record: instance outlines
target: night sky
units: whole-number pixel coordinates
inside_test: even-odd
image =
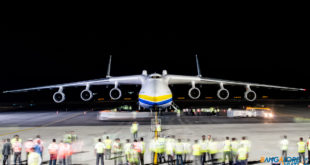
[[[37,29],[17,31],[9,26],[5,26],[1,31],[0,44],[1,63],[0,68],[1,72],[0,91],[6,90],[77,81],[101,78],[106,77],[107,66],[109,55],[113,56],[112,61],[111,76],[140,74],[144,68],[150,73],[156,72],[160,74],[164,68],[171,74],[197,75],[194,55],[198,54],[203,77],[207,77],[287,86],[305,88],[310,88],[309,71],[307,56],[309,56],[309,41],[301,40],[190,40],[190,34],[185,34],[181,32],[160,32],[151,30],[146,32],[117,31],[91,32],[81,29],[70,31],[53,31],[52,29],[41,31]]]

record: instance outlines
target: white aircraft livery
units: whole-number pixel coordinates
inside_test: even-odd
[[[55,88],[59,90],[53,94],[53,99],[56,103],[60,103],[65,101],[65,95],[63,91],[64,88],[78,86],[85,86],[85,90],[81,91],[80,96],[83,101],[88,101],[92,99],[93,95],[92,91],[90,90],[90,86],[101,85],[115,85],[110,91],[110,98],[113,100],[117,100],[121,98],[122,94],[121,90],[117,87],[120,85],[141,85],[141,89],[138,97],[140,106],[147,109],[156,107],[159,108],[164,108],[168,107],[172,105],[172,93],[168,85],[179,84],[185,84],[192,85],[188,92],[189,97],[192,99],[199,99],[201,91],[196,86],[196,84],[218,84],[220,88],[217,92],[218,99],[225,100],[229,98],[229,91],[223,86],[228,85],[235,85],[244,86],[245,88],[244,98],[249,101],[254,101],[256,98],[256,93],[250,87],[259,87],[276,88],[285,90],[298,91],[305,91],[305,89],[299,88],[295,88],[280,86],[243,82],[226,80],[210,78],[204,78],[201,76],[198,58],[196,54],[196,61],[198,76],[192,76],[174,75],[168,74],[166,70],[162,70],[162,74],[153,73],[148,75],[146,70],[143,70],[141,75],[136,75],[112,77],[110,75],[111,63],[112,55],[109,61],[107,74],[106,78],[91,80],[60,84],[14,90],[5,91],[2,93],[9,93],[24,92],[32,90],[53,89]]]

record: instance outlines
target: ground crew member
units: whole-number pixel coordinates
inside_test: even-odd
[[[124,152],[125,154],[126,162],[129,163],[129,157],[131,146],[130,139],[126,139],[126,143],[124,145]]]
[[[182,156],[184,152],[184,145],[181,141],[181,139],[178,139],[178,141],[175,145],[175,147],[176,161],[177,165],[183,165],[183,158]]]
[[[201,159],[201,153],[200,149],[201,147],[198,142],[198,140],[195,140],[193,145],[192,148],[192,153],[194,157],[194,165],[200,165],[202,164]]]
[[[285,161],[287,158],[287,153],[289,142],[286,135],[284,135],[282,140],[280,142],[282,154],[281,155],[284,159]]]
[[[212,136],[210,135],[208,135],[207,142],[207,146],[208,146],[206,155],[208,156],[208,161],[212,160],[211,159],[211,156],[209,150],[209,145],[211,141],[212,143]]]
[[[231,145],[232,152],[232,156],[233,164],[236,164],[237,162],[237,157],[239,145],[236,138],[232,138]]]
[[[135,122],[133,122],[131,128],[131,132],[133,135],[133,139],[137,139],[138,137],[138,124],[135,120]]]
[[[308,164],[310,164],[310,135],[307,142],[308,156]]]
[[[22,164],[21,159],[22,144],[21,143],[18,139],[17,141],[15,141],[12,145],[14,157],[14,165],[15,165],[17,164],[17,160],[19,165],[20,163],[20,165]]]
[[[27,161],[28,165],[40,165],[42,161],[41,158],[40,154],[39,154],[33,150],[35,149],[33,148],[32,148],[28,156],[28,160]]]
[[[208,147],[208,143],[206,139],[206,136],[204,135],[203,134],[202,138],[199,143],[200,145],[201,159],[202,164],[204,164],[206,161],[206,155]]]
[[[72,137],[71,133],[67,132],[66,133],[64,136],[63,142],[66,143],[72,143]]]
[[[175,146],[174,139],[169,137],[169,135],[166,139],[165,148],[165,150],[167,157],[168,164],[173,164],[174,156]]]
[[[300,139],[298,143],[297,144],[298,148],[299,162],[299,163],[303,163],[303,164],[307,163],[305,161],[305,157],[306,143],[304,142],[302,137],[300,137]]]
[[[78,138],[74,131],[71,131],[71,141],[73,142],[77,141]]]
[[[2,149],[3,161],[3,165],[9,164],[7,165],[11,164],[10,163],[9,155],[11,155],[12,147],[11,142],[10,144],[10,139],[7,139],[5,144],[4,144]]]
[[[145,143],[143,137],[141,137],[139,142],[140,150],[139,156],[140,164],[143,165],[144,165],[144,159],[145,147]]]
[[[11,139],[11,142],[12,146],[14,142],[15,143],[17,141],[21,143],[22,143],[22,139],[19,138],[19,135],[14,135],[14,137],[15,138]]]
[[[226,137],[226,140],[224,141],[223,156],[223,164],[225,164],[226,159],[228,156],[229,164],[232,165],[232,154],[231,150],[232,146],[231,145],[231,140],[230,142],[229,137]]]
[[[183,162],[186,163],[187,163],[187,160],[190,160],[191,148],[190,139],[187,139],[187,142],[182,143],[184,144],[184,151]]]
[[[243,136],[241,142],[240,140],[240,145],[243,145],[246,149],[248,157],[247,155],[248,158],[249,156],[249,154],[251,145],[249,140],[247,140],[245,136]],[[246,159],[246,164],[248,164],[248,162]]]
[[[177,109],[177,117],[180,117],[181,115],[181,110],[179,109]]]
[[[106,136],[106,138],[104,142],[105,146],[105,158],[106,160],[110,160],[111,156],[112,141],[112,140],[109,139],[109,136]]]
[[[157,135],[160,135],[161,131],[162,131],[161,126],[162,125],[158,122],[156,122],[155,126],[156,132],[157,130]]]
[[[41,141],[42,140],[36,140],[36,143],[34,143],[35,152],[39,153],[39,154],[41,157],[42,160],[43,150],[44,149],[42,144]]]
[[[114,155],[114,165],[119,165],[123,164],[122,157],[123,146],[122,143],[121,143],[119,138],[116,138],[112,146],[112,152]]]
[[[238,150],[237,159],[239,164],[242,165],[246,165],[247,163],[248,155],[247,146],[243,145],[245,144],[240,144],[240,148]]]
[[[130,148],[129,155],[129,161],[130,165],[139,165],[139,154],[137,150],[136,151],[135,147],[133,143]]]
[[[99,165],[99,160],[101,163],[101,165],[104,165],[104,159],[103,161],[104,153],[105,145],[99,137],[97,144],[96,142],[95,147],[96,161],[96,165]]]
[[[66,164],[66,153],[67,155],[66,151],[65,142],[64,144],[63,140],[61,140],[58,146],[58,150],[59,148],[58,152],[59,164],[67,165]]]
[[[158,154],[158,159],[159,161],[157,162],[161,163],[165,162],[165,158],[164,154],[165,150],[165,138],[164,138],[160,136],[158,136],[158,137],[155,149]]]
[[[26,153],[26,164],[28,161],[28,156],[34,147],[34,144],[32,138],[29,138],[28,141],[27,140],[24,144],[24,146]]]
[[[216,142],[214,137],[212,140],[212,141],[209,142],[209,146],[207,147],[209,147],[209,151],[211,159],[212,164],[216,164],[215,163],[216,154],[218,153],[218,145],[217,140]]]
[[[64,147],[65,150],[66,160],[67,165],[71,165],[72,163],[72,153],[73,155],[72,147],[71,143],[65,143],[64,145],[65,149]]]
[[[51,144],[49,144],[48,149],[48,151],[50,155],[49,165],[56,165],[57,159],[57,155],[59,148],[57,142],[56,144],[56,139],[53,139]]]

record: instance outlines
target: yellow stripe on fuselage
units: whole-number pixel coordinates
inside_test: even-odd
[[[170,95],[155,96],[141,95],[139,95],[139,98],[145,100],[153,102],[158,102],[163,101],[169,99],[173,98],[172,97],[172,94],[168,94]]]

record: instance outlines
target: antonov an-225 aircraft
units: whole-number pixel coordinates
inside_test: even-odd
[[[220,88],[217,92],[218,99],[224,100],[228,99],[229,95],[229,91],[223,86],[228,85],[239,85],[243,86],[247,89],[244,94],[244,98],[249,101],[254,101],[256,98],[256,93],[250,87],[259,87],[276,88],[285,90],[298,91],[305,91],[305,89],[271,85],[243,82],[234,81],[210,78],[205,78],[201,77],[199,62],[196,54],[196,62],[198,75],[194,76],[174,75],[168,74],[166,70],[163,70],[161,75],[156,73],[148,75],[146,70],[143,70],[141,75],[136,75],[113,77],[110,76],[111,62],[111,56],[110,56],[107,74],[106,78],[84,81],[37,87],[14,90],[5,91],[2,93],[9,93],[24,92],[32,90],[53,89],[58,87],[58,91],[53,94],[53,100],[57,103],[62,103],[65,99],[65,94],[63,93],[63,89],[68,87],[81,86],[85,86],[85,90],[81,91],[80,96],[83,101],[88,101],[92,99],[93,95],[92,91],[90,90],[90,86],[99,85],[114,85],[114,88],[111,89],[109,94],[112,100],[118,100],[122,95],[122,91],[117,87],[120,85],[141,85],[141,89],[139,93],[139,105],[142,107],[147,109],[156,107],[159,108],[165,108],[172,105],[172,93],[168,85],[179,84],[187,84],[192,85],[188,92],[189,97],[193,99],[198,99],[200,96],[200,90],[196,86],[196,84],[218,84]]]

